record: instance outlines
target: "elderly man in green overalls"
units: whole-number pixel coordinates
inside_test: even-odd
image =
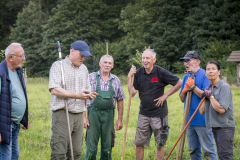
[[[88,108],[88,117],[84,114],[84,127],[87,128],[86,151],[84,159],[87,160],[96,160],[97,148],[100,135],[101,137],[101,160],[111,160],[111,154],[112,148],[114,144],[115,133],[114,128],[114,111],[116,103],[118,108],[118,119],[115,125],[115,129],[118,130],[122,129],[123,125],[122,126],[123,106],[123,100],[125,97],[119,78],[115,75],[110,73],[110,72],[114,65],[114,61],[111,55],[105,55],[101,57],[99,64],[101,71],[90,73],[89,77],[91,88],[91,92],[97,92],[98,94],[94,100],[87,100],[86,104]]]

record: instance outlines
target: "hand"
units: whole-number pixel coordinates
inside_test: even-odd
[[[214,95],[212,91],[208,90],[203,90],[205,91],[201,94],[201,98],[207,97],[206,98],[210,99],[211,98],[209,97]]]
[[[30,122],[28,120],[28,124],[27,128],[24,126],[22,126],[22,129],[27,130],[30,126]]]
[[[136,67],[132,65],[132,67],[129,72],[128,74],[128,78],[132,77],[135,73],[136,75]]]
[[[78,93],[77,92],[77,97],[80,99],[84,99],[84,100],[88,99],[92,100],[97,96],[95,95],[99,95],[95,92],[90,92],[90,95],[89,92],[90,91],[84,90],[82,91]]]
[[[117,120],[116,124],[115,125],[115,129],[117,130],[121,130],[123,126],[123,125],[121,120]]]
[[[94,92],[90,92],[87,94],[91,93],[90,94],[88,99],[92,100],[95,99],[98,94],[99,93]]]
[[[164,102],[167,98],[167,97],[164,93],[164,95],[154,100],[154,101],[158,101],[156,104],[157,107],[162,106]]]
[[[84,128],[88,129],[88,126],[90,126],[89,123],[88,119],[85,117],[84,118]]]
[[[194,82],[194,80],[190,77],[189,77],[186,83],[186,84],[189,88],[193,85],[195,85]]]
[[[188,91],[193,89],[191,88],[196,88],[192,86],[195,86],[194,81],[191,77],[189,77],[183,90],[182,89],[182,94],[186,94],[187,92]]]

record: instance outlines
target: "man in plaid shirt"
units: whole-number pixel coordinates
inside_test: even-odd
[[[123,126],[122,122],[123,110],[123,100],[125,97],[120,81],[117,76],[110,73],[110,72],[114,65],[114,61],[111,55],[105,55],[101,57],[99,64],[101,71],[91,73],[89,76],[90,83],[92,92],[97,92],[99,95],[93,100],[87,100],[86,102],[88,109],[88,117],[84,114],[84,127],[87,128],[86,149],[86,153],[84,159],[91,160],[96,160],[97,148],[100,135],[101,135],[101,159],[106,159],[111,160],[111,153],[114,142],[115,135],[114,130],[114,111],[116,103],[118,108],[118,119],[115,125],[115,130],[121,130]]]
[[[62,160],[66,159],[65,156],[69,159],[71,158],[69,147],[69,142],[68,127],[65,109],[65,105],[64,100],[67,99],[67,105],[69,113],[69,118],[72,140],[73,152],[75,160],[80,159],[82,153],[83,133],[84,122],[83,117],[83,113],[86,109],[85,108],[84,101],[87,99],[94,99],[95,95],[92,93],[88,94],[91,89],[88,76],[88,71],[86,67],[83,63],[85,56],[91,56],[89,50],[89,46],[83,41],[77,41],[71,44],[70,53],[66,58],[62,60],[63,70],[64,77],[66,85],[66,89],[65,90],[62,84],[62,79],[61,66],[59,61],[54,62],[50,69],[49,80],[49,90],[51,93],[51,110],[53,111],[52,116],[52,135],[50,145],[52,150],[51,155],[51,159],[57,160]]]

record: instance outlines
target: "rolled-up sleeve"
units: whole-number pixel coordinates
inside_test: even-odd
[[[120,80],[116,77],[117,85],[118,86],[117,89],[118,87],[117,94],[116,100],[118,101],[122,101],[121,100],[125,99],[125,97],[121,84]]]
[[[220,106],[221,106],[227,110],[229,108],[232,101],[232,93],[230,88],[229,85],[225,84],[224,83],[221,87],[220,91],[219,92],[218,100],[220,104]]]

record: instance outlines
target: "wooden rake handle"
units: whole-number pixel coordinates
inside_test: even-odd
[[[190,123],[198,111],[204,101],[206,97],[204,97],[195,111],[190,119],[186,125],[184,129],[175,143],[168,155],[165,160],[167,160],[170,156],[172,152],[181,138],[182,136],[185,132]]]
[[[134,74],[131,79],[131,84],[130,91],[129,100],[128,107],[127,116],[125,128],[124,139],[123,145],[122,152],[121,160],[123,160],[125,147],[126,138],[127,134],[127,130],[129,117],[130,108],[131,102],[132,93],[134,78]]]

